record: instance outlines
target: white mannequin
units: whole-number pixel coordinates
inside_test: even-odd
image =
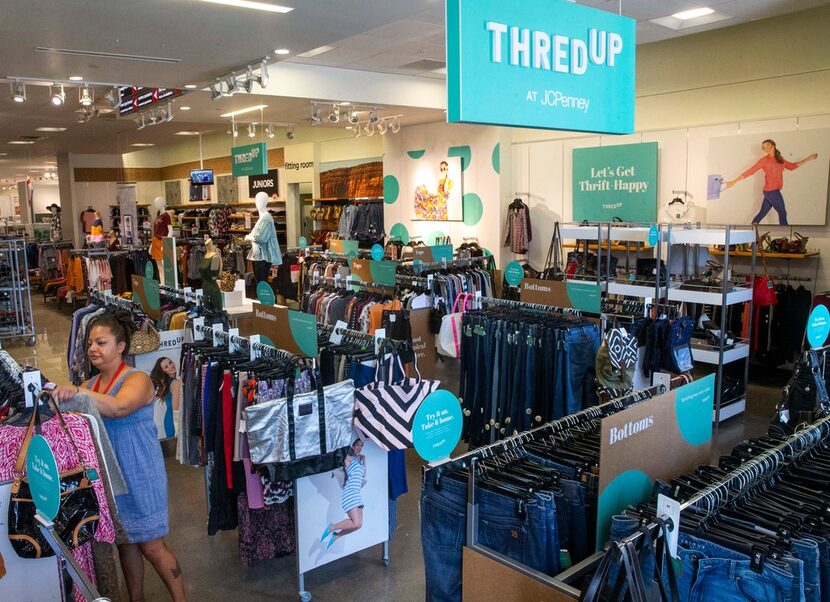
[[[173,230],[172,223],[174,211],[171,209],[166,208],[166,203],[163,197],[156,197],[154,200],[154,204],[158,211],[160,216],[162,212],[166,212],[170,218],[170,223],[167,227],[167,236],[173,236]],[[161,284],[165,284],[164,280],[163,259],[158,258],[153,258],[157,268]],[[153,239],[158,239],[157,243],[160,245],[160,237],[157,237],[154,228],[153,233]]]
[[[252,250],[247,259],[254,261],[254,271],[257,282],[265,281],[272,265],[280,265],[282,261],[273,220],[267,209],[269,197],[265,192],[258,192],[255,197],[255,202],[259,214],[259,218],[251,233],[245,236],[245,240],[252,242]]]

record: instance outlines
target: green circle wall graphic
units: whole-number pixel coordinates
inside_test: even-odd
[[[463,195],[462,204],[463,202],[463,221],[465,225],[473,226],[479,223],[483,215],[483,204],[481,198],[475,193],[468,193]]]
[[[393,175],[386,175],[383,179],[383,186],[384,202],[387,204],[391,204],[395,203],[399,196],[400,188],[397,178]]]
[[[389,236],[401,241],[404,244],[408,244],[410,241],[410,237],[407,229],[404,225],[400,223],[396,223],[391,227]]]
[[[500,173],[500,143],[496,143],[492,152],[491,160],[493,168],[496,173]]]
[[[412,151],[407,151],[408,156],[413,159],[419,159],[423,157],[425,153],[425,150],[410,150]]]

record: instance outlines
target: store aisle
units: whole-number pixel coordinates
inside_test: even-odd
[[[292,556],[260,563],[251,568],[242,568],[239,563],[237,531],[221,532],[213,537],[207,536],[204,470],[180,465],[172,456],[166,459],[170,488],[170,532],[167,541],[180,560],[191,600],[202,602],[226,600],[297,600],[296,583],[296,558]],[[377,547],[319,568],[306,576],[306,589],[312,593],[315,601],[385,601],[406,602],[424,600],[424,572],[420,541],[420,522],[418,504],[422,461],[411,449],[407,454],[407,472],[410,492],[398,499],[398,528],[390,545],[390,566],[385,568],[381,562],[381,548]],[[33,357],[46,375],[55,379],[67,379],[65,359],[70,313],[47,305],[35,294],[33,301],[37,331],[36,347],[27,347],[22,340],[6,342],[3,346],[21,363]],[[758,374],[752,380],[764,379],[762,385],[750,385],[750,401],[745,418],[727,422],[722,428],[713,461],[738,441],[764,432],[783,384],[779,377]],[[167,600],[167,593],[155,572],[148,569],[145,580],[147,602]],[[457,392],[457,377],[450,365],[443,364],[437,376],[447,388]]]

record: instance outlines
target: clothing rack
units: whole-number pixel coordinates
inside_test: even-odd
[[[296,359],[296,356],[287,351],[256,341],[251,341],[249,338],[236,335],[223,330],[214,330],[212,327],[201,324],[195,324],[193,329],[203,334],[214,335],[228,343],[232,343],[246,346],[250,349],[258,352],[262,355],[287,359]]]
[[[580,317],[584,315],[582,310],[574,308],[566,308],[541,304],[489,297],[482,297],[481,302],[485,305],[493,305],[523,310],[550,313],[560,313]]]
[[[492,258],[489,256],[484,256],[480,257],[457,258],[447,261],[446,259],[439,262],[423,262],[418,265],[421,270],[442,269],[453,267],[467,267],[479,261],[489,262]],[[415,265],[411,263],[407,265]]]
[[[813,282],[811,277],[787,275],[783,274],[769,274],[770,278],[777,281]],[[735,281],[740,279],[740,284],[745,284],[745,278],[751,275],[747,273],[739,273],[736,272],[732,274],[731,280]]]
[[[167,294],[173,295],[186,301],[192,301],[198,304],[202,303],[205,295],[198,293],[182,289],[172,287],[165,285],[159,284],[159,288],[160,292],[169,293]]]
[[[93,248],[79,249],[74,249],[70,250],[70,254],[74,256],[100,257],[105,257],[109,258],[111,252],[105,247],[91,247]]]
[[[114,305],[123,309],[132,310],[137,309],[137,306],[132,303],[132,301],[127,299],[103,292],[93,288],[89,290],[89,298],[98,303],[105,305]]]

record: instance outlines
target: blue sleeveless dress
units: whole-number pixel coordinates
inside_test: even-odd
[[[115,497],[118,513],[126,532],[128,543],[142,543],[165,536],[168,532],[168,501],[167,478],[163,456],[154,419],[154,403],[149,403],[128,416],[117,418],[101,416],[129,490],[127,494]],[[107,394],[116,396],[126,377],[137,370],[129,368],[113,385]],[[97,376],[83,383],[86,388],[92,389]]]

